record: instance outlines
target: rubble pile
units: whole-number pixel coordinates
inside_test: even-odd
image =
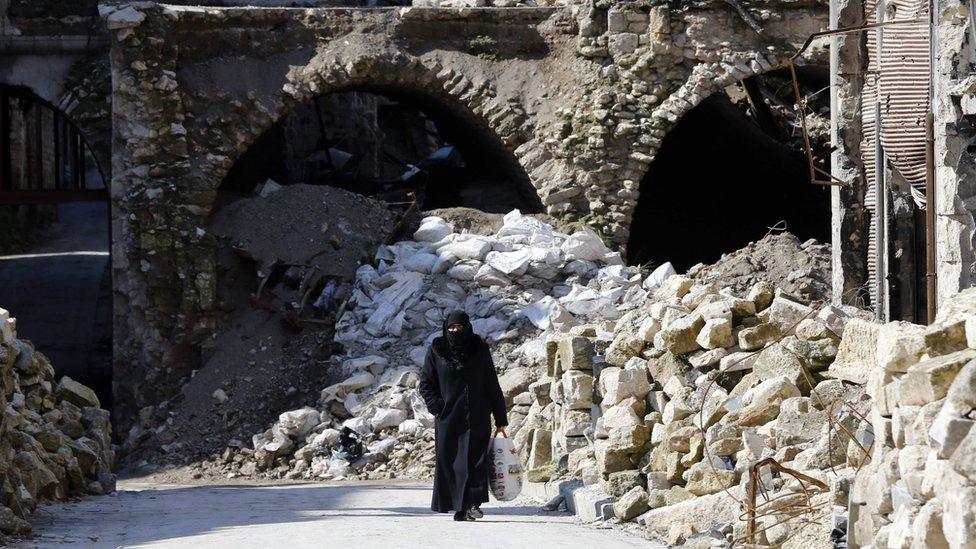
[[[142,475],[173,466],[191,465],[191,476],[225,475],[206,466],[201,460],[217,457],[230,441],[244,440],[284,411],[314,400],[328,376],[329,358],[333,352],[332,331],[343,301],[349,297],[357,268],[387,238],[394,224],[393,216],[382,203],[342,189],[302,184],[281,186],[269,180],[254,193],[242,196],[233,195],[213,216],[207,231],[216,238],[217,278],[214,297],[217,310],[217,335],[204,343],[204,360],[199,369],[191,373],[178,395],[156,406],[140,409],[123,445],[124,466]],[[176,477],[165,481],[186,482],[186,478]]]
[[[614,320],[646,295],[638,268],[624,266],[619,253],[611,252],[595,232],[584,228],[568,236],[516,210],[506,215],[500,230],[489,236],[456,231],[443,217],[425,217],[411,239],[378,248],[374,264],[359,267],[348,307],[336,326],[335,340],[346,346],[346,357],[336,360],[337,383],[323,389],[317,406],[285,412],[270,429],[253,437],[253,448],[230,449],[223,455],[230,475],[264,474],[294,478],[336,478],[429,477],[433,463],[433,421],[417,391],[418,373],[430,341],[441,333],[443,320],[451,309],[464,309],[471,317],[475,331],[490,343],[504,393],[517,418],[528,403],[513,398],[541,376],[545,355],[545,343],[533,338],[541,330],[566,330],[589,321],[611,330]]]
[[[831,534],[843,536],[847,488],[871,447],[864,380],[833,374],[832,363],[863,351],[859,339],[846,337],[852,326],[872,326],[857,309],[807,303],[765,281],[754,284],[744,295],[685,275],[670,274],[650,298],[620,318],[610,336],[590,326],[575,327],[570,334],[547,338],[548,374],[514,398],[528,412],[511,425],[526,464],[528,481],[581,478],[577,505],[595,505],[596,518],[632,521],[647,528],[649,534],[674,545],[702,546],[751,543],[803,547],[832,544]],[[755,535],[750,542],[744,509],[756,508]],[[749,468],[770,457],[774,462],[757,469],[755,479]]]
[[[42,500],[61,500],[67,497],[88,494],[101,495],[114,490],[115,478],[111,472],[114,458],[108,412],[101,408],[94,391],[66,376],[56,383],[53,368],[45,356],[36,350],[30,342],[16,338],[16,320],[0,307],[0,407],[4,410],[0,430],[0,534],[24,534],[30,532],[31,526],[25,519]]]
[[[373,263],[360,266],[347,308],[336,325],[335,340],[346,348],[344,357],[332,357],[335,382],[322,390],[316,405],[284,412],[270,428],[253,436],[250,444],[231,443],[215,465],[226,476],[261,476],[311,479],[429,477],[433,466],[433,419],[416,390],[427,346],[441,332],[443,319],[450,310],[461,308],[471,316],[474,330],[489,342],[510,411],[511,432],[525,448],[541,448],[528,460],[538,467],[555,455],[565,455],[588,444],[583,432],[589,424],[588,400],[581,396],[558,417],[577,426],[565,430],[542,427],[563,405],[550,405],[549,389],[556,386],[572,399],[591,390],[594,377],[582,366],[567,369],[565,384],[545,380],[547,364],[552,377],[556,337],[573,333],[575,342],[594,340],[604,347],[619,333],[637,329],[647,315],[636,311],[671,291],[675,300],[692,291],[685,303],[692,308],[724,298],[711,283],[695,286],[692,278],[677,276],[667,263],[645,276],[638,267],[627,267],[593,230],[585,228],[564,235],[542,220],[515,211],[507,214],[493,235],[459,231],[443,217],[425,217],[411,239],[378,248]],[[761,302],[760,312],[736,309],[735,338],[744,327],[756,327],[744,335],[751,350],[776,337],[783,321],[806,307],[784,295],[775,295],[770,284],[764,281],[752,298]],[[701,373],[719,364],[725,352],[733,362],[743,351],[727,351],[717,342],[733,336],[730,313],[715,305],[707,320],[712,339],[701,344],[713,350],[694,353],[702,326],[692,322],[691,346],[678,334],[669,354],[678,362],[693,354]],[[837,341],[806,343],[826,337],[809,327],[814,336],[796,342],[818,366],[825,366]],[[670,324],[677,319],[678,307],[654,321]],[[555,452],[542,453],[547,430]],[[765,265],[745,275],[764,280]],[[728,369],[727,378],[743,377],[742,367]],[[824,317],[835,323],[842,312],[829,309]],[[663,410],[666,398],[658,389]],[[728,316],[728,324],[715,321]]]
[[[851,490],[850,538],[852,546],[897,547],[976,547],[976,431],[973,427],[976,416],[976,289],[967,289],[941,304],[936,321],[927,327],[901,322],[869,326],[857,335],[867,352],[852,356],[843,372],[864,381],[873,402],[870,413],[875,439],[872,461],[859,472]]]

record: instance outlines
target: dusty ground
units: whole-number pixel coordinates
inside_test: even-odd
[[[145,429],[134,441],[136,448],[127,454],[123,469],[144,472],[187,464],[213,457],[229,444],[250,444],[250,436],[266,427],[279,413],[313,402],[329,380],[328,359],[332,353],[332,315],[316,310],[309,304],[303,317],[313,321],[298,328],[285,324],[280,310],[301,298],[280,272],[267,283],[260,300],[276,311],[254,308],[249,297],[256,292],[263,272],[269,272],[273,261],[294,265],[298,277],[323,275],[351,281],[361,260],[371,257],[377,244],[384,240],[392,224],[391,214],[380,203],[352,193],[324,186],[292,185],[263,198],[251,196],[228,203],[215,213],[209,230],[218,237],[218,296],[224,317],[205,364],[167,406],[146,412],[142,418]],[[183,482],[202,476],[214,477],[206,468],[176,469],[171,480]],[[224,403],[214,396],[218,388],[226,397]]]
[[[487,517],[474,523],[452,521],[450,516],[429,512],[430,484],[409,482],[318,484],[157,485],[134,481],[123,481],[118,492],[110,496],[48,506],[33,518],[38,538],[12,545],[19,549],[75,546],[99,548],[136,547],[286,547],[419,548],[513,548],[586,546],[614,549],[664,546],[616,531],[583,526],[567,513],[542,511],[535,503],[524,499],[509,503],[490,502],[483,507]]]

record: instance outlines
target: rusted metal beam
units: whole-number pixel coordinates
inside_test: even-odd
[[[783,140],[784,136],[780,127],[773,116],[768,104],[763,97],[755,76],[740,80],[740,84],[746,93],[750,109],[755,117],[758,124],[763,131],[768,135],[778,140]]]

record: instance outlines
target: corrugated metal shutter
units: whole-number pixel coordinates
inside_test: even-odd
[[[865,208],[873,214],[876,203],[876,159],[875,148],[878,137],[878,123],[875,119],[875,104],[880,101],[880,139],[887,163],[912,185],[914,195],[920,206],[924,206],[925,168],[925,118],[929,108],[929,91],[930,69],[929,46],[930,36],[927,21],[929,5],[927,0],[865,0],[865,10],[869,22],[922,19],[920,23],[890,25],[883,28],[880,55],[878,51],[878,33],[874,28],[866,32],[868,59],[865,83],[862,93],[862,128],[864,137],[862,151],[867,182]],[[873,216],[869,231],[868,266],[869,283],[872,289],[878,284],[876,239],[879,223]]]

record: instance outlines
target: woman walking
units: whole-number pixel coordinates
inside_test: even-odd
[[[420,392],[430,412],[436,416],[435,429],[435,475],[431,508],[435,512],[454,512],[454,521],[474,520],[483,517],[479,504],[488,501],[488,446],[491,433],[490,416],[494,415],[496,434],[506,435],[507,417],[506,407],[489,349],[483,339],[474,333],[468,315],[461,310],[450,313],[444,323],[442,336],[435,339],[428,349],[421,374]]]

